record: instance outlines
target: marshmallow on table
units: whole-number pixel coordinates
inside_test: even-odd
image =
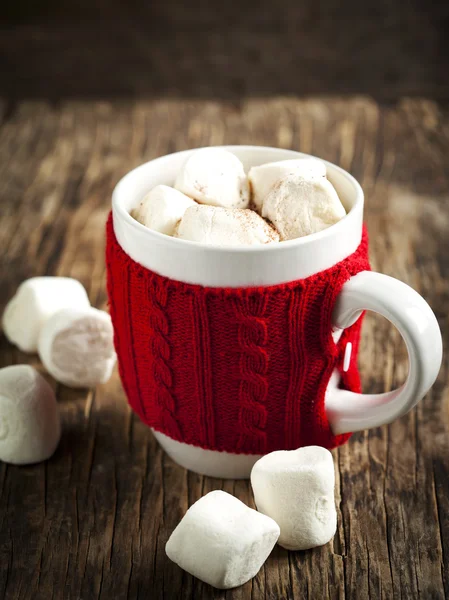
[[[256,506],[259,511],[275,520],[280,527],[279,544],[288,550],[302,550],[323,545],[331,540],[336,530],[336,512],[334,496],[335,475],[332,454],[327,450],[318,446],[311,446],[292,451],[277,451],[264,456],[255,463],[251,473],[251,480]]]
[[[255,212],[248,209],[230,209],[208,206],[197,205],[187,209],[178,227],[175,231],[174,237],[192,241],[223,246],[242,246],[266,244],[279,241],[279,234]]]
[[[297,173],[291,173],[280,180],[274,185],[264,201],[263,208],[263,214],[271,221],[278,231],[282,240],[289,240],[305,236],[323,230],[336,223],[345,216],[346,212],[332,184],[325,177],[305,177]]]
[[[326,165],[321,161],[314,158],[302,158],[273,162],[250,168],[248,175],[252,192],[252,201],[255,208],[262,216],[266,216],[263,209],[263,204],[265,199],[271,190],[274,184],[292,173],[296,173],[302,176],[310,178],[326,177]]]
[[[44,366],[47,370],[57,381],[71,387],[92,387],[100,383],[104,383],[110,378],[116,359],[113,342],[113,329],[111,319],[108,313],[89,306],[83,310],[75,309],[63,309],[47,320],[40,334],[38,344],[38,352]]]
[[[32,367],[28,365],[16,365],[0,369],[0,460],[6,462],[14,464],[30,464],[45,460],[53,454],[60,440],[61,430],[59,411],[53,390],[44,378]]]
[[[63,277],[34,277],[23,282],[18,288],[15,295],[6,306],[3,316],[3,329],[8,340],[19,347],[24,352],[36,352],[39,333],[45,321],[53,314],[62,308],[71,307],[85,308],[91,306],[87,294],[81,283],[74,279]]]
[[[145,226],[153,230],[170,236],[174,234],[174,229],[181,219],[184,213],[187,208],[196,204],[192,199],[175,189],[164,185],[158,185],[149,192],[143,199],[137,208],[134,209],[131,214],[136,220]]]
[[[248,581],[256,575],[272,550],[279,536],[279,527],[273,520],[248,507],[232,495],[219,490],[210,492],[191,506],[170,537],[166,545],[167,556],[190,574],[219,589],[226,589],[236,587]]]
[[[227,150],[216,148],[205,148],[196,151],[189,157],[178,174],[175,183],[175,188],[202,204],[231,208],[246,208],[249,203],[249,184],[242,164],[236,156]]]

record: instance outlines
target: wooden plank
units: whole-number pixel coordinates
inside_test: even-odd
[[[243,599],[274,598],[449,598],[449,457],[448,390],[449,363],[446,356],[436,385],[417,409],[386,428],[355,434],[349,444],[334,452],[337,475],[338,530],[332,544],[309,552],[289,553],[277,547],[256,578],[235,591],[217,591],[189,576],[166,558],[163,545],[190,504],[212,489],[224,489],[254,507],[249,483],[217,480],[186,472],[162,453],[148,429],[128,410],[117,374],[97,391],[72,390],[55,384],[63,416],[64,434],[58,451],[47,464],[20,468],[0,464],[0,595],[5,598],[209,598]],[[105,307],[103,231],[114,183],[129,169],[158,155],[195,146],[244,142],[289,147],[320,155],[352,171],[364,186],[373,268],[402,279],[419,290],[434,308],[448,343],[449,264],[447,254],[449,180],[445,169],[449,135],[448,111],[428,100],[405,100],[395,106],[383,107],[362,97],[297,100],[293,98],[255,99],[238,104],[212,101],[67,102],[56,107],[34,102],[19,103],[0,127],[1,274],[0,310],[23,278],[43,273],[74,276],[84,283],[95,306]],[[365,391],[385,391],[405,380],[407,355],[397,332],[379,317],[367,316],[361,352],[361,366]],[[26,361],[42,369],[37,358],[14,350],[2,336],[0,340],[0,366]]]

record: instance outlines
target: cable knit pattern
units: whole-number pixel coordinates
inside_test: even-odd
[[[165,429],[175,432],[176,437],[180,437],[181,433],[177,419],[175,401],[171,391],[173,384],[173,375],[171,369],[171,354],[169,338],[170,330],[167,309],[168,291],[165,286],[160,286],[154,274],[149,281],[149,293],[148,297],[153,309],[149,313],[148,323],[149,327],[149,338],[151,346],[151,351],[154,358],[153,366],[154,378],[158,388],[156,393],[156,397],[162,421]]]
[[[265,404],[268,392],[267,374],[268,370],[268,356],[266,350],[268,335],[267,327],[264,317],[267,304],[267,296],[236,299],[232,300],[238,325],[238,341],[240,374],[239,395],[240,404],[239,417],[239,437],[237,447],[238,452],[249,445],[259,453],[265,453],[267,445],[266,427],[268,412]]]
[[[356,392],[360,391],[357,357],[362,318],[346,330],[336,346],[331,335],[333,306],[344,283],[353,275],[369,268],[366,231],[356,252],[331,268],[302,280],[274,286],[246,288],[211,288],[174,281],[146,269],[131,259],[116,242],[111,215],[107,227],[107,261],[108,291],[120,372],[129,403],[145,423],[176,440],[208,449],[238,453],[257,454],[315,444],[330,448],[345,442],[350,434],[333,436],[326,416],[325,399],[327,385],[334,369],[339,369],[343,388]],[[348,342],[352,342],[352,354],[348,372],[343,372],[344,351]]]
[[[203,432],[203,443],[208,447],[214,447],[214,431],[215,427],[214,418],[212,384],[211,380],[212,368],[210,357],[210,342],[208,316],[207,301],[207,295],[192,295],[191,299],[192,313],[195,325],[194,330],[195,335],[193,347],[194,367],[192,371],[192,375],[196,382],[195,387],[201,401],[199,405],[200,412],[199,417],[199,430]]]
[[[132,329],[130,327],[120,329],[114,327],[114,339],[115,347],[121,349],[121,359],[118,363],[119,372],[126,394],[129,399],[134,399],[131,403],[132,407],[137,413],[141,419],[145,421],[145,413],[140,391],[135,359],[134,354],[135,345],[132,336]],[[108,297],[116,297],[118,302],[110,303],[110,310],[111,318],[114,323],[121,319],[127,319],[131,320],[133,312],[130,291],[131,286],[129,281],[131,276],[130,270],[120,269],[115,269],[113,257],[112,253],[107,253],[106,259],[106,263],[108,275],[107,282]],[[120,317],[116,312],[121,308]],[[122,312],[128,310],[128,315]]]
[[[306,349],[301,342],[302,338],[301,333],[302,321],[301,316],[303,312],[303,304],[306,299],[306,295],[301,293],[299,288],[292,292],[288,309],[288,318],[289,324],[288,333],[289,337],[288,342],[289,346],[290,358],[289,387],[286,396],[285,428],[286,442],[289,447],[293,447],[298,435],[301,422],[299,413],[300,409],[300,403],[296,400],[301,397],[302,386],[305,385],[303,379],[307,357]]]

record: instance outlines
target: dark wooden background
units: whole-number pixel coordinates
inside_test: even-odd
[[[39,274],[70,275],[83,281],[94,305],[106,308],[103,231],[113,186],[127,170],[158,155],[200,145],[231,143],[267,144],[310,152],[342,165],[358,178],[365,189],[373,268],[406,281],[424,295],[437,313],[447,347],[449,339],[449,153],[448,4],[441,2],[372,0],[362,3],[295,1],[230,3],[132,2],[29,2],[8,3],[0,27],[0,311],[23,279]],[[209,479],[185,471],[163,455],[150,433],[128,409],[118,376],[96,390],[76,391],[55,384],[63,417],[63,437],[56,454],[45,464],[26,467],[0,466],[0,599],[249,599],[436,599],[449,597],[449,364],[446,356],[436,385],[416,409],[388,427],[355,434],[348,445],[334,452],[337,476],[338,530],[334,542],[310,552],[289,553],[277,547],[256,578],[239,589],[221,593],[194,579],[165,558],[164,544],[189,505],[211,489],[225,489],[253,506],[249,483]],[[406,353],[397,332],[382,319],[369,316],[364,331],[361,362],[365,391],[380,392],[404,381],[407,369]],[[0,337],[0,366],[28,361],[41,369],[38,358],[20,353]]]

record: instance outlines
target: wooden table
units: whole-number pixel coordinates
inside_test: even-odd
[[[107,384],[91,391],[74,390],[55,384],[63,419],[63,436],[57,452],[47,463],[28,467],[0,466],[0,597],[9,599],[92,598],[114,599],[307,598],[444,598],[449,586],[449,429],[448,356],[436,384],[418,408],[388,427],[355,434],[348,445],[334,452],[337,479],[338,531],[332,544],[306,552],[290,553],[277,547],[256,578],[237,590],[218,592],[181,571],[164,553],[164,544],[190,504],[212,489],[223,489],[254,506],[248,482],[215,480],[184,471],[162,453],[149,430],[129,411],[117,372]],[[23,279],[44,274],[73,276],[84,284],[94,305],[105,308],[104,228],[114,184],[127,170],[158,155],[200,145],[247,142],[301,149],[342,165],[360,180],[366,192],[366,219],[369,228],[373,268],[404,280],[421,292],[434,308],[448,342],[449,269],[448,248],[449,218],[447,156],[449,145],[449,114],[431,101],[405,100],[386,108],[364,98],[302,100],[281,98],[243,101],[238,107],[224,101],[151,100],[136,102],[64,102],[56,107],[37,101],[19,102],[4,118],[0,129],[1,273],[1,309]],[[396,331],[384,319],[367,317],[360,357],[365,391],[384,391],[404,380],[407,368],[406,352]],[[37,357],[22,354],[1,338],[1,365],[28,362],[42,370]]]
[[[249,143],[293,148],[331,160],[352,172],[364,186],[373,268],[403,280],[423,294],[437,313],[446,345],[449,341],[449,174],[448,170],[449,128],[447,61],[447,2],[338,2],[250,0],[238,5],[200,0],[195,8],[181,0],[154,1],[46,0],[14,3],[5,6],[7,21],[0,25],[0,212],[0,311],[24,278],[43,274],[72,276],[83,282],[94,305],[105,309],[104,227],[114,185],[128,170],[154,157],[190,147],[231,143]],[[73,600],[296,599],[449,599],[449,361],[446,355],[437,383],[416,409],[388,427],[355,434],[349,444],[334,452],[337,481],[338,531],[332,543],[312,551],[289,553],[277,546],[257,577],[237,590],[218,592],[181,571],[165,557],[164,544],[190,504],[212,489],[224,489],[254,507],[249,482],[212,480],[183,470],[161,452],[149,430],[129,411],[117,373],[97,390],[72,390],[53,382],[62,412],[63,436],[56,454],[45,464],[18,468],[0,463],[0,599]],[[387,391],[405,379],[408,359],[399,335],[386,321],[369,315],[365,323],[360,359],[365,392]],[[37,357],[20,353],[0,336],[0,366],[26,362],[43,371]]]

